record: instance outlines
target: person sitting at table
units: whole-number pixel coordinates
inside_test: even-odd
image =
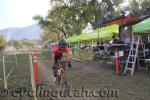
[[[118,38],[114,35],[113,34],[111,41],[109,41],[110,47],[111,45],[110,50],[110,56],[114,57],[115,56],[116,46],[113,46],[113,44],[120,44],[120,42]]]
[[[108,43],[113,44],[118,44],[119,42],[119,41],[115,35],[113,35],[111,41]]]
[[[129,35],[125,34],[123,35],[124,37],[124,44],[127,44],[125,45],[130,46],[131,42],[131,39]]]

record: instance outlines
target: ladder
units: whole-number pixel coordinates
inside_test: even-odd
[[[125,75],[128,69],[131,73],[131,76],[133,76],[134,71],[137,58],[138,58],[138,51],[140,39],[140,37],[139,35],[137,41],[134,40],[134,37],[131,43],[129,54],[127,60],[124,71],[124,73]]]

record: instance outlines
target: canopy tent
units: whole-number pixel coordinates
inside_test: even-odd
[[[99,33],[99,36],[98,33],[89,34],[85,33],[84,33],[80,35],[79,36],[80,41],[92,40],[99,39],[106,39],[104,40],[109,39],[114,35],[116,35],[116,33],[115,32],[111,32],[107,31],[109,32],[103,32]]]
[[[133,32],[144,33],[150,33],[150,18],[146,19],[143,21],[136,24],[132,26],[132,30]]]
[[[71,43],[76,36],[77,38],[77,35],[75,33],[74,35],[70,37],[65,39],[65,40],[67,43]]]
[[[112,24],[117,24],[130,22],[138,20],[137,18],[131,17],[126,17],[122,18],[116,19],[110,22]]]
[[[106,33],[106,34],[110,32],[114,33],[112,32],[117,33],[119,32],[119,25],[115,24],[112,25],[107,26],[99,28],[98,27],[95,31],[94,29],[95,33]]]
[[[78,36],[77,35],[73,35],[73,36],[66,39],[66,42],[70,43],[83,41],[90,40],[99,39],[97,38],[104,39],[110,39],[114,34],[119,33],[119,25],[114,24],[114,25],[107,26],[105,27],[99,28],[90,33],[83,33]]]

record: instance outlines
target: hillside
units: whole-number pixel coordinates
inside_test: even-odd
[[[32,40],[33,39],[40,39],[40,35],[42,31],[39,25],[38,24],[34,24],[26,27],[16,27],[8,28],[1,30],[0,31],[0,35],[3,35],[7,41],[13,39],[17,40],[26,39]]]

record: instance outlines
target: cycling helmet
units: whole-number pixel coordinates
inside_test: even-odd
[[[62,39],[58,41],[58,43],[61,47],[65,47],[66,43],[64,39]]]

